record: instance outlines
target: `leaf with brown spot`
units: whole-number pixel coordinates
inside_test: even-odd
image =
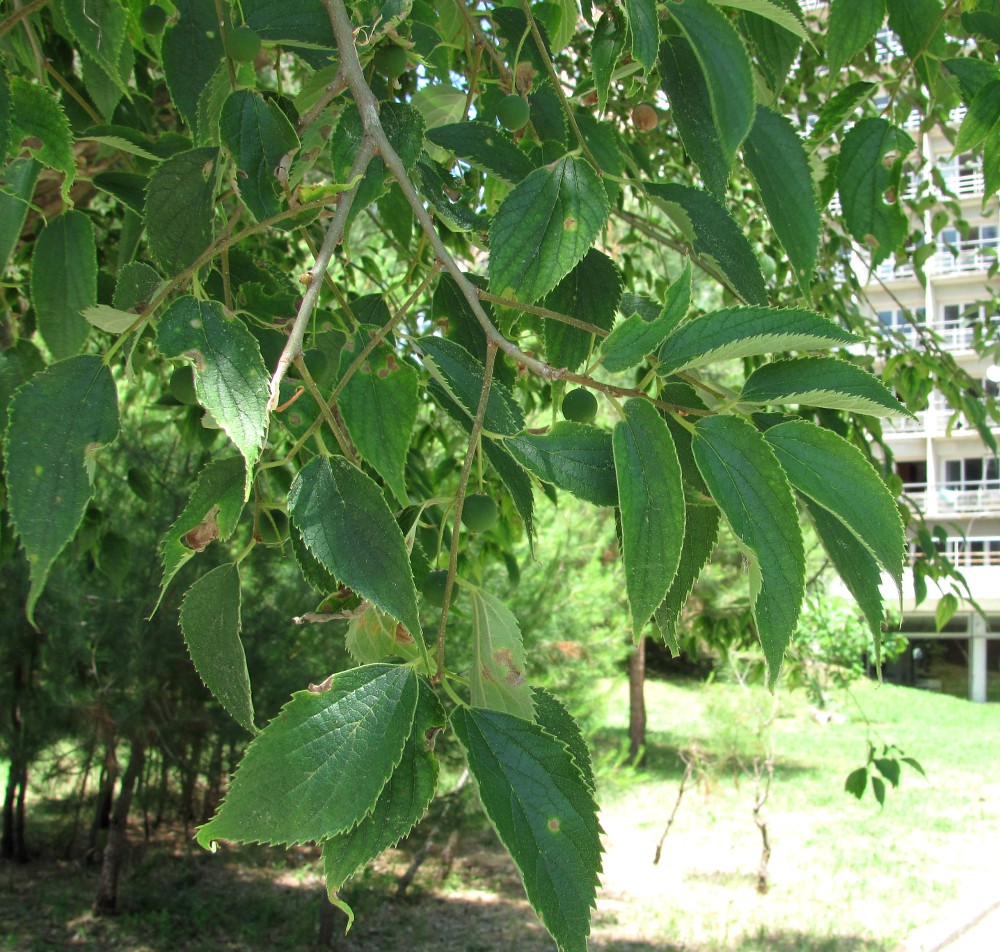
[[[472,702],[475,706],[505,711],[528,720],[534,720],[534,706],[530,687],[524,678],[526,659],[517,618],[496,598],[479,588],[470,588],[473,606],[473,662],[470,678]]]

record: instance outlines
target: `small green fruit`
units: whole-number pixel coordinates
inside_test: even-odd
[[[467,497],[464,504],[462,515],[462,523],[472,532],[483,532],[489,530],[498,520],[498,509],[495,501],[485,494],[476,494]]]
[[[243,63],[252,62],[260,50],[261,46],[261,41],[259,36],[253,29],[246,25],[241,25],[229,33],[226,45],[226,50],[229,56],[234,62]]]
[[[447,570],[433,570],[426,575],[421,585],[421,591],[425,599],[431,604],[438,607],[443,607],[448,573]]]
[[[501,101],[497,108],[497,115],[501,124],[506,129],[513,132],[523,129],[528,123],[530,116],[530,108],[527,102],[516,94],[510,94]]]
[[[165,27],[167,20],[167,13],[162,7],[155,5],[149,5],[142,10],[139,19],[140,25],[144,32],[149,35],[158,35],[162,33]]]
[[[391,79],[399,77],[407,68],[408,60],[405,50],[398,46],[388,45],[380,48],[376,53],[374,59],[375,70],[381,75]]]
[[[568,392],[564,397],[562,403],[562,412],[565,419],[576,422],[591,423],[595,419],[598,408],[598,399],[588,390],[580,388]]]
[[[259,543],[266,545],[281,545],[289,538],[289,520],[287,514],[279,509],[264,509],[259,513],[257,529]]]
[[[174,371],[169,382],[169,392],[180,403],[186,405],[197,405],[198,401],[195,389],[193,372],[193,368],[189,366],[182,366]]]

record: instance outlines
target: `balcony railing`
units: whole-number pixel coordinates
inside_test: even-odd
[[[994,238],[963,240],[951,247],[947,246],[940,247],[929,263],[931,273],[942,274],[981,272],[987,271],[996,264],[998,257],[998,240]]]
[[[944,181],[949,191],[960,197],[973,197],[982,195],[985,186],[983,173],[981,169],[968,169],[960,172],[952,170],[944,172]]]
[[[967,514],[988,514],[1000,512],[1000,484],[991,481],[979,486],[971,486],[967,483],[944,483],[937,486],[932,494],[925,483],[906,483],[903,488],[905,496],[925,515],[930,516]]]
[[[973,322],[959,318],[952,320],[943,320],[935,322],[931,327],[941,338],[943,346],[949,350],[963,350],[971,348],[976,338],[976,328]],[[1000,315],[992,315],[985,320],[993,326],[1000,323]],[[983,336],[983,329],[980,329],[980,336]]]
[[[921,434],[928,431],[929,414],[926,410],[915,414],[915,418],[905,417],[891,417],[886,419],[883,426],[884,432],[891,434]]]

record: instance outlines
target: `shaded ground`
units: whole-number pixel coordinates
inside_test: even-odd
[[[862,693],[873,724],[846,716],[824,725],[810,718],[803,700],[783,700],[774,729],[778,765],[766,813],[772,850],[767,894],[756,891],[761,839],[751,816],[752,783],[721,768],[686,794],[657,866],[652,863],[655,846],[675,801],[682,768],[677,752],[691,743],[740,745],[742,715],[725,687],[652,684],[649,691],[654,720],[647,772],[608,768],[625,739],[623,699],[613,696],[606,729],[596,741],[607,852],[590,948],[604,952],[712,952],[719,950],[841,952],[860,949],[893,952],[910,936],[949,915],[960,928],[960,898],[1000,884],[1000,763],[992,755],[1000,730],[1000,708],[888,687]],[[123,879],[120,916],[97,921],[88,913],[97,882],[97,870],[46,857],[23,868],[0,864],[0,950],[111,949],[139,952],[178,950],[284,950],[317,948],[325,900],[318,852],[251,849],[207,854],[177,832],[146,845],[134,842]],[[347,938],[340,912],[325,922],[336,927],[328,947],[341,952],[541,952],[555,949],[525,901],[515,869],[487,829],[464,826],[449,870],[433,857],[420,869],[406,898],[395,899],[395,880],[409,862],[410,852],[391,852],[344,891],[358,918]],[[881,810],[870,796],[860,802],[843,794],[843,777],[865,757],[869,729],[899,744],[922,761],[930,781],[908,770]],[[418,829],[410,850],[421,844],[426,833]]]

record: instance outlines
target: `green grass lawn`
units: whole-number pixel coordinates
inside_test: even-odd
[[[607,695],[605,725],[594,740],[607,851],[590,948],[607,952],[892,950],[915,929],[948,915],[958,899],[1000,898],[1000,708],[910,689],[861,683],[855,690],[858,703],[836,696],[833,711],[842,717],[822,726],[812,715],[804,694],[779,692],[772,732],[777,765],[765,814],[772,850],[766,894],[756,888],[761,839],[752,817],[754,781],[738,767],[760,749],[755,708],[770,711],[771,695],[730,684],[648,682],[649,744],[646,770],[620,766],[627,725],[627,688],[621,684],[594,686]],[[313,944],[324,896],[318,851],[224,850],[212,856],[176,832],[146,845],[134,819],[132,855],[121,887],[122,914],[108,921],[90,917],[97,870],[54,858],[24,867],[0,866],[0,949],[37,950],[60,947],[134,950],[302,949]],[[522,897],[515,870],[488,830],[465,823],[447,876],[433,857],[421,868],[405,901],[393,898],[395,880],[427,835],[424,828],[349,886],[346,895],[359,915],[352,932],[333,941],[339,952],[378,952],[397,948],[417,952],[550,952],[554,947]],[[860,802],[842,791],[845,775],[865,761],[870,730],[873,740],[895,743],[925,766],[927,781],[908,766],[881,810],[870,793]],[[678,753],[695,743],[712,766],[685,795],[657,866],[652,863],[655,846],[675,802],[683,765]],[[45,824],[28,823],[37,840]]]

